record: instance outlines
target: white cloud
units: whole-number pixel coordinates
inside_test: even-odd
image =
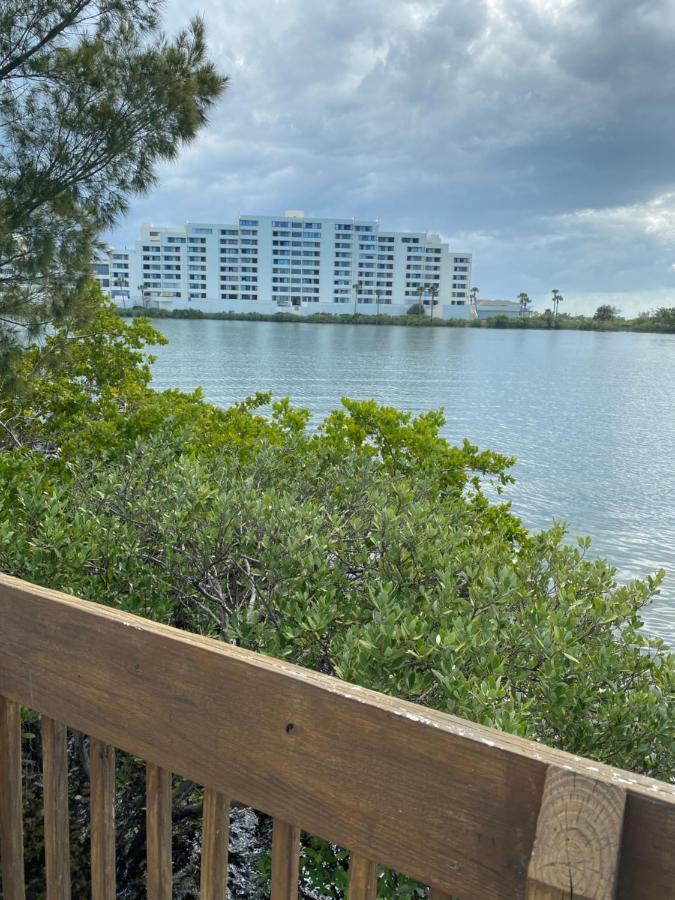
[[[628,205],[595,209],[584,209],[557,217],[556,221],[563,227],[577,227],[592,229],[610,234],[617,231],[627,234],[636,233],[652,236],[663,242],[672,242],[675,237],[675,192],[666,192],[648,201]]]

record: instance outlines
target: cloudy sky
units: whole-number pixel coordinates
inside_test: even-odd
[[[606,292],[625,313],[675,302],[675,0],[199,0],[168,0],[164,22],[171,33],[195,13],[204,14],[213,58],[232,81],[201,137],[160,173],[160,184],[147,196],[136,200],[110,241],[124,243],[136,238],[140,222],[232,221],[238,213],[273,214],[293,207],[313,215],[377,218],[385,228],[439,231],[454,249],[474,252],[474,281],[483,296],[509,299],[525,289],[541,309],[555,286],[563,292],[569,309],[592,311]]]

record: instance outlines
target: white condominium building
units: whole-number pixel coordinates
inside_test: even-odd
[[[374,221],[308,218],[301,211],[288,211],[282,216],[240,216],[235,224],[189,223],[181,227],[142,226],[141,239],[130,249],[112,250],[94,265],[94,274],[106,294],[119,304],[135,304],[168,309],[194,308],[204,311],[249,311],[272,312],[285,309],[308,313],[319,312],[348,313],[355,308],[360,312],[402,314],[414,303],[422,302],[425,310],[439,317],[469,316],[469,292],[471,280],[471,254],[450,252],[437,234],[422,232],[386,232]]]

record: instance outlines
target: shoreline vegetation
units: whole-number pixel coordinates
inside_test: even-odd
[[[607,319],[590,316],[573,316],[569,314],[559,314],[555,319],[550,312],[536,313],[527,317],[499,315],[483,319],[431,319],[425,314],[409,313],[401,316],[353,314],[336,315],[325,313],[306,315],[284,312],[269,314],[254,312],[207,312],[189,308],[168,310],[138,306],[117,309],[122,317],[142,317],[154,319],[194,319],[283,322],[342,325],[347,324],[419,327],[482,328],[513,329],[573,330],[606,332],[675,333],[675,307],[659,309],[655,312],[628,319],[617,316]]]

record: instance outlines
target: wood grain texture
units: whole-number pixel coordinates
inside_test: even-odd
[[[204,791],[203,808],[202,849],[200,884],[200,900],[224,900],[227,890],[230,801],[222,794],[208,789]]]
[[[275,817],[273,825],[272,856],[271,887],[271,900],[296,900],[298,893],[300,838],[300,829]]]
[[[0,695],[0,857],[1,863],[3,896],[4,900],[25,900],[25,887],[23,845],[22,789],[21,774],[21,709],[19,704],[11,701]]]
[[[114,804],[115,794],[115,748],[91,737],[90,744],[90,805],[91,827],[91,880],[92,900],[116,900],[116,854]]]
[[[146,767],[146,812],[147,894],[148,900],[171,900],[173,876],[172,867],[172,773],[149,762]]]
[[[377,885],[378,867],[376,863],[357,854],[352,854],[350,859],[349,876],[348,900],[375,900],[377,893]]]
[[[45,871],[47,900],[69,900],[71,892],[70,871],[70,828],[69,824],[67,731],[66,726],[43,715],[41,728],[42,740],[44,795]]]
[[[527,900],[608,900],[612,900],[616,895],[620,847],[626,794],[620,786],[600,783],[552,765],[548,770],[537,827],[536,837],[528,871]]]
[[[512,900],[525,897],[526,878],[547,767],[555,764],[602,782],[626,787],[626,827],[632,835],[623,845],[618,897],[645,900],[668,897],[675,879],[675,787],[558,751],[243,650],[1,576],[0,587],[0,683],[6,696],[139,756],[362,855],[467,900]]]

